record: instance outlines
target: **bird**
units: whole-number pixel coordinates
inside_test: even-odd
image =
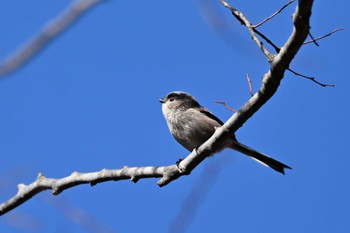
[[[188,150],[192,151],[197,148],[210,138],[214,133],[216,129],[224,124],[223,122],[206,108],[200,105],[194,97],[188,93],[180,91],[172,91],[163,98],[159,100],[162,105],[162,112],[165,118],[170,131],[175,140]],[[230,148],[244,154],[262,164],[273,169],[278,172],[285,174],[285,169],[293,169],[285,164],[278,161],[243,144],[238,141],[233,133],[230,137],[225,140],[222,147],[213,152],[216,153],[226,148]]]

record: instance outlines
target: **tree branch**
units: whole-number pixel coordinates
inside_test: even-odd
[[[71,25],[75,22],[85,13],[94,6],[103,1],[104,0],[75,0],[73,4],[70,6],[62,13],[56,18],[54,19],[43,28],[41,32],[32,39],[27,42],[21,47],[7,58],[0,62],[0,77],[8,74],[18,69],[22,66],[38,53],[50,42],[63,32]]]
[[[316,41],[320,40],[324,38],[332,35],[333,34],[342,30],[344,30],[344,28],[337,28],[339,29],[335,29],[331,32],[325,35],[315,38],[312,39],[312,40],[304,42],[303,44],[306,45],[304,44],[314,43]]]
[[[262,25],[267,22],[267,21],[271,19],[277,15],[281,12],[288,6],[294,2],[296,0],[290,0],[290,1],[277,11],[270,16],[264,19],[264,20],[257,24],[251,27],[256,28]]]
[[[28,185],[20,184],[18,186],[18,191],[15,196],[0,205],[0,216],[25,202],[35,195],[45,190],[52,190],[53,195],[57,195],[69,188],[82,184],[89,184],[92,186],[104,182],[113,180],[114,181],[130,179],[131,181],[136,182],[142,178],[154,178],[165,177],[169,174],[174,174],[176,169],[178,170],[176,165],[170,165],[172,166],[158,167],[124,167],[121,169],[110,170],[104,169],[99,172],[83,173],[74,172],[69,176],[59,179],[47,178],[40,173],[38,175],[36,180],[32,183]]]
[[[245,17],[243,13],[232,7],[229,3],[224,0],[220,0],[223,6],[229,9],[234,17],[243,25],[247,27],[253,40],[258,46],[268,59],[270,61],[272,61],[274,56],[272,53],[270,53],[256,35],[257,34],[257,30],[254,28],[253,27],[250,21]]]
[[[280,83],[284,76],[285,71],[288,69],[291,62],[307,37],[309,32],[309,19],[310,19],[313,0],[299,0],[293,18],[294,29],[291,35],[285,44],[271,62],[270,70],[263,76],[263,81],[259,91],[244,104],[242,108],[238,111],[220,128],[214,133],[213,137],[200,147],[209,146],[211,141],[214,139],[221,140],[226,134],[226,132],[234,133],[238,129],[256,112],[272,97],[277,90]],[[249,31],[251,32],[251,27],[248,27]],[[225,1],[219,0],[223,3]]]
[[[309,21],[313,0],[299,0],[296,10],[293,16],[294,30],[286,43],[281,49],[277,55],[272,57],[270,69],[263,77],[263,81],[259,91],[250,98],[246,104],[238,111],[221,127],[217,129],[210,139],[196,149],[188,156],[177,164],[163,167],[135,167],[131,168],[125,167],[121,169],[113,170],[103,170],[99,172],[87,173],[80,173],[74,172],[70,176],[60,179],[45,178],[43,175],[39,174],[35,182],[29,185],[22,184],[18,185],[18,193],[13,197],[0,205],[0,215],[1,215],[20,205],[41,191],[51,189],[55,196],[64,190],[80,184],[89,184],[93,185],[103,182],[113,180],[115,181],[120,180],[130,179],[135,182],[142,178],[161,178],[157,183],[161,187],[182,176],[188,174],[206,158],[213,153],[216,149],[221,147],[226,138],[236,131],[256,112],[272,97],[277,90],[286,70],[305,40],[309,32]],[[244,22],[257,45],[265,54],[268,58],[270,53],[262,46],[262,44],[256,36],[248,20],[239,12],[228,5],[227,6],[225,1],[220,0],[226,7],[235,12],[234,16],[241,22]]]
[[[289,68],[287,70],[294,74],[294,75],[299,76],[312,81],[317,84],[323,87],[335,87],[335,85],[333,84],[328,84],[322,83],[318,81],[317,81],[315,77],[307,76],[299,73]]]

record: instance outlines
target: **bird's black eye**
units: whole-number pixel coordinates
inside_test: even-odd
[[[169,98],[170,102],[174,101],[174,98],[170,98],[170,100]]]

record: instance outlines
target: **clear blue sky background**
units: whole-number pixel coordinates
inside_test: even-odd
[[[216,104],[213,100],[222,100],[237,109],[249,99],[249,91],[245,75],[249,73],[256,91],[260,85],[262,75],[270,68],[265,58],[250,38],[248,32],[216,1],[184,1],[107,1],[89,12],[21,69],[5,78],[0,79],[0,197],[2,203],[17,192],[17,183],[32,183],[40,171],[47,177],[58,178],[68,176],[74,171],[89,172],[126,166],[168,165],[189,154],[170,136],[158,100],[172,90],[188,91],[225,122],[232,115],[224,106]],[[186,232],[263,232],[276,233],[315,232],[319,233],[350,232],[349,219],[349,132],[348,90],[350,85],[348,72],[349,58],[349,1],[315,1],[311,23],[313,36],[323,35],[339,27],[347,29],[319,42],[320,48],[312,44],[303,47],[292,63],[292,69],[304,74],[314,76],[321,82],[337,84],[335,88],[324,88],[287,72],[276,95],[236,133],[237,139],[293,167],[283,176],[234,151],[225,151],[203,162],[190,176],[184,177],[162,188],[157,187],[156,179],[140,180],[137,184],[127,181],[103,183],[93,187],[82,185],[68,190],[58,196],[52,196],[49,191],[39,194],[15,210],[0,218],[0,232],[178,232],[185,225]],[[5,0],[0,3],[0,57],[4,58],[29,38],[35,35],[46,22],[59,14],[71,1],[29,1]],[[256,24],[283,5],[287,1],[236,1],[231,3]],[[291,17],[295,4],[260,29],[280,46],[287,39],[292,29]]]

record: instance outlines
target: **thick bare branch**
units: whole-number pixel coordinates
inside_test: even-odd
[[[16,70],[22,66],[27,62],[35,55],[39,52],[50,42],[69,27],[73,23],[77,21],[81,16],[94,6],[103,1],[104,0],[76,0],[72,5],[68,7],[65,11],[46,25],[44,27],[40,33],[30,40],[28,41],[7,58],[0,62],[0,77],[8,74]]]
[[[99,172],[83,173],[74,172],[69,176],[59,179],[47,178],[40,174],[34,182],[28,185],[20,184],[18,186],[18,191],[15,196],[0,205],[0,215],[4,214],[20,205],[35,195],[45,190],[52,190],[53,195],[57,195],[68,188],[83,184],[87,184],[94,185],[102,182],[114,180],[113,181],[130,179],[135,182],[142,178],[157,178],[167,176],[168,173],[172,174],[176,173],[175,170],[178,170],[176,164],[171,166],[161,167],[125,167],[121,169],[109,170],[105,169]]]
[[[309,22],[313,0],[299,0],[296,10],[293,17],[294,29],[288,40],[276,56],[272,57],[270,70],[264,75],[262,85],[259,91],[250,98],[246,104],[238,111],[221,127],[217,129],[210,139],[196,149],[188,156],[176,165],[161,167],[135,167],[131,168],[125,167],[121,169],[113,170],[103,170],[99,172],[89,173],[80,173],[74,172],[70,176],[60,179],[56,179],[46,178],[40,174],[35,182],[29,185],[20,184],[18,193],[12,198],[0,205],[0,215],[1,215],[20,205],[41,191],[51,189],[55,195],[68,188],[81,184],[89,184],[94,185],[101,182],[112,180],[119,180],[130,179],[135,182],[142,178],[161,178],[157,183],[161,187],[167,184],[183,175],[187,175],[207,157],[219,148],[222,148],[222,144],[224,140],[237,130],[275,94],[286,70],[305,40],[309,32]],[[256,36],[248,20],[241,14],[228,5],[225,5],[223,0],[219,0],[229,9],[240,22],[243,20],[254,40],[258,45],[260,49],[265,50],[262,44]],[[269,58],[269,53],[266,49],[265,53]]]

